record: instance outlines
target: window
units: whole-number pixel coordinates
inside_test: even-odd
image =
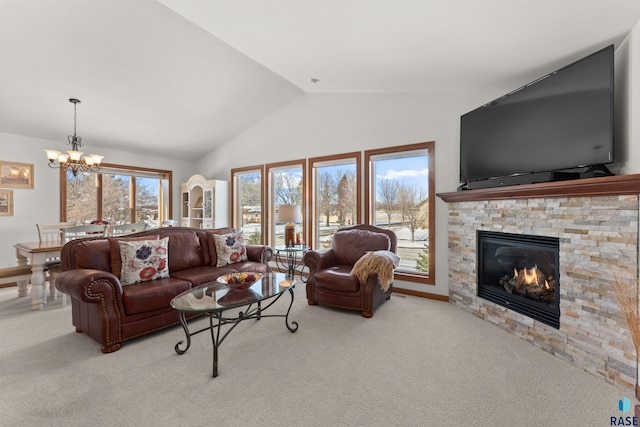
[[[310,213],[313,220],[310,225],[311,237],[309,241],[310,246],[317,249],[330,247],[332,236],[339,228],[350,225],[360,223],[360,211],[361,199],[360,182],[361,170],[360,166],[361,152],[309,159],[310,181],[312,192]]]
[[[366,185],[366,222],[384,228],[392,229],[398,237],[398,253],[401,258],[401,265],[396,271],[396,277],[405,280],[427,283],[434,283],[434,250],[435,246],[434,213],[435,206],[434,201],[435,194],[434,175],[434,142],[417,144],[376,150],[365,151]]]
[[[70,172],[61,171],[61,220],[66,221],[75,221],[79,223],[89,223],[95,220],[102,220],[107,221],[113,225],[138,222],[147,224],[151,226],[158,226],[165,220],[170,219],[168,214],[171,210],[171,201],[170,192],[172,171],[167,171],[103,164],[98,172],[79,172],[76,177]]]
[[[292,207],[301,214],[293,220],[295,227],[295,232],[298,233],[301,241],[305,240],[305,206],[303,205],[305,186],[305,162],[301,160],[267,165],[266,168],[269,179],[268,186],[269,195],[268,204],[268,217],[267,222],[269,233],[267,242],[273,247],[284,245],[284,230],[286,222],[281,215],[284,211],[279,208],[282,206]]]
[[[263,219],[263,166],[256,166],[236,169],[232,169],[231,173],[232,181],[232,224],[235,229],[243,232],[246,243],[253,244],[259,244],[263,243],[264,230]]]

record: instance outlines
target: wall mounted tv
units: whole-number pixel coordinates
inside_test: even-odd
[[[614,52],[612,45],[547,75],[461,116],[460,147],[460,190],[571,179],[612,174],[604,165],[613,162],[613,110]]]

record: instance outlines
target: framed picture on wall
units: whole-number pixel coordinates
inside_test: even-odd
[[[0,216],[13,216],[13,190],[0,189]]]
[[[21,188],[33,188],[33,174],[34,168],[33,164],[20,163],[0,161],[0,187]]]

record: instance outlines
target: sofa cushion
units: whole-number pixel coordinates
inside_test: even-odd
[[[185,232],[183,233],[176,233],[170,234],[171,237],[168,245],[169,257],[169,269],[171,273],[182,270],[206,265],[210,265],[209,258],[205,259],[204,251],[201,245],[201,240],[196,232]]]
[[[108,238],[110,252],[111,264],[111,271],[116,277],[120,278],[122,266],[121,256],[120,251],[120,247],[117,241],[130,241],[153,240],[159,240],[159,236],[158,235],[154,236],[126,237],[112,238]]]
[[[190,282],[173,278],[163,278],[152,281],[142,282],[123,287],[123,292],[122,299],[125,310],[129,315],[148,312],[158,309],[164,309],[169,307],[171,300],[176,296],[192,287]]]
[[[340,265],[321,270],[314,275],[314,281],[316,286],[338,291],[349,292],[355,292],[359,290],[360,285],[357,279],[350,274],[351,266]]]
[[[201,266],[170,273],[172,277],[191,282],[194,287],[213,282],[219,277],[226,274],[232,273],[238,271],[231,266],[218,268],[211,266]]]
[[[331,246],[335,254],[337,264],[354,265],[367,251],[385,250],[389,250],[392,243],[386,234],[374,232],[366,230],[354,229],[335,232],[333,237]]]
[[[143,281],[149,281],[161,278],[169,277],[168,260],[168,253],[167,249],[169,237],[158,240],[124,241],[118,241],[122,261],[121,278],[121,284],[124,286]]]
[[[243,236],[241,232],[234,232],[220,235],[216,234],[212,234],[215,243],[217,259],[216,267],[222,267],[239,262],[247,261],[248,260]]]
[[[91,269],[106,271],[110,271],[109,247],[108,243],[105,239],[91,240],[77,239],[64,245],[61,255],[62,258],[67,258],[66,263],[62,263],[64,271],[72,268]],[[69,250],[70,247],[74,247],[72,251]]]

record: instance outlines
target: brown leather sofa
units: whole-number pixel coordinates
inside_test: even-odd
[[[70,296],[72,305],[72,320],[77,332],[83,332],[101,344],[103,354],[119,350],[123,342],[179,323],[179,314],[169,304],[173,297],[193,287],[213,281],[221,275],[237,271],[271,272],[268,263],[272,256],[271,247],[262,245],[246,245],[248,260],[216,268],[217,256],[213,233],[226,234],[235,230],[228,228],[210,230],[176,227],[167,227],[133,233],[126,236],[109,238],[103,237],[73,240],[64,245],[61,255],[61,271],[56,280],[56,288]],[[121,239],[156,238],[169,237],[167,251],[170,277],[122,286],[118,276],[112,270],[112,251],[114,241]]]
[[[370,274],[364,284],[350,274],[355,263],[368,251],[374,251],[383,250],[395,253],[397,249],[397,237],[393,231],[369,225],[363,224],[342,228],[334,234],[332,241],[331,248],[306,252],[303,263],[310,269],[306,285],[306,292],[309,305],[321,304],[341,308],[360,311],[362,316],[368,318],[373,317],[373,311],[391,296],[392,285],[385,291],[382,287],[376,274]]]

